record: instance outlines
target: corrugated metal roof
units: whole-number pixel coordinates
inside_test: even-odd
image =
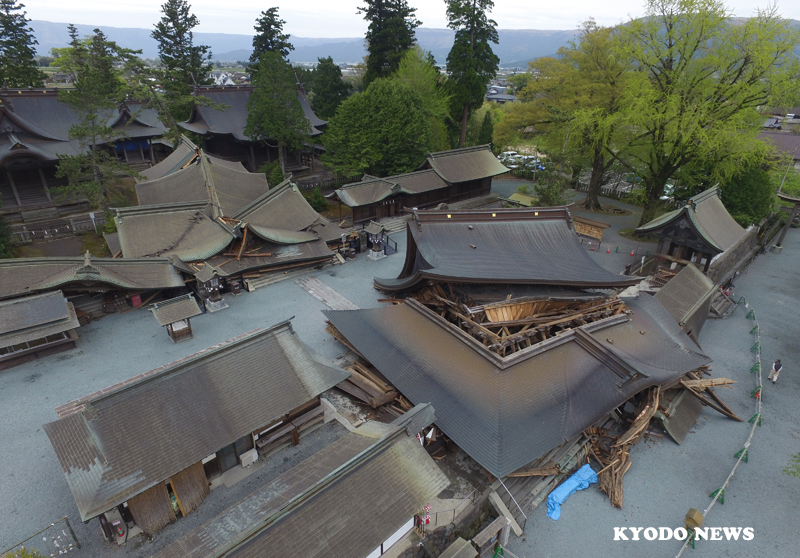
[[[183,278],[167,258],[126,259],[114,258],[92,258],[87,266],[86,259],[81,257],[61,258],[25,258],[0,260],[0,298],[4,298],[37,292],[67,287],[74,283],[83,284],[102,284],[120,288],[142,290],[160,289],[184,286]]]
[[[124,258],[159,256],[175,256],[185,262],[204,260],[220,252],[232,242],[236,235],[232,229],[221,220],[209,218],[207,205],[202,203],[184,203],[147,206],[138,206],[116,209],[115,221]]]
[[[325,364],[300,341],[287,321],[272,328],[245,335],[166,366],[142,378],[82,403],[79,410],[45,426],[83,520],[87,520],[127,500],[213,453],[307,402],[346,378],[349,374],[331,364]]]
[[[202,314],[202,312],[193,295],[190,293],[179,297],[155,303],[150,310],[160,325],[165,326],[183,320]]]
[[[678,220],[684,216],[689,219],[699,235],[714,249],[723,252],[732,246],[745,235],[746,231],[733,219],[725,208],[720,198],[720,189],[715,186],[691,198],[694,207],[689,203],[683,207],[670,212],[636,229],[639,233],[656,232],[662,228]]]
[[[42,338],[46,336],[74,329],[80,326],[72,304],[68,303],[61,291],[53,292],[0,302],[0,347],[6,347]]]
[[[197,558],[223,555],[240,557],[299,556],[306,558],[348,558],[368,556],[406,523],[450,483],[414,436],[401,427],[377,423],[373,421],[357,429],[296,466],[210,522],[181,539],[156,556],[160,558]]]
[[[655,294],[655,298],[668,310],[670,314],[681,326],[691,320],[695,312],[703,306],[704,302],[715,293],[715,284],[693,265],[686,265],[677,275],[671,279]]]
[[[509,169],[502,165],[492,153],[489,145],[467,147],[429,154],[426,164],[431,168],[448,183],[452,184],[487,178],[506,173]]]
[[[349,311],[324,311],[330,322],[385,376],[412,402],[428,401],[436,408],[437,425],[475,460],[497,477],[502,477],[570,439],[644,388],[669,382],[711,360],[696,351],[696,347],[658,302],[649,297],[626,301],[633,312],[627,317],[613,317],[573,330],[503,358],[485,349],[479,342],[414,301],[377,309]]]
[[[408,223],[408,241],[405,265],[397,280],[375,279],[376,286],[387,291],[401,290],[413,287],[426,279],[466,283],[480,282],[486,283],[549,284],[557,285],[602,288],[624,287],[640,282],[640,278],[615,274],[600,267],[587,253],[570,227],[570,215],[566,208],[507,209],[462,211],[420,211],[415,214],[416,218]]]

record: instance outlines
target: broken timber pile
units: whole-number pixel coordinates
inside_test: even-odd
[[[398,395],[397,391],[374,372],[364,365],[356,362],[344,369],[350,373],[350,377],[346,380],[337,385],[338,388],[374,408],[394,401]]]

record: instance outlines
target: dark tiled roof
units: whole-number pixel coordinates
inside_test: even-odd
[[[467,147],[429,154],[426,165],[433,169],[446,181],[451,184],[486,178],[506,173],[509,169],[502,165],[492,153],[488,145],[483,146]]]
[[[61,413],[64,418],[44,425],[63,470],[83,520],[87,520],[127,500],[224,447],[244,435],[264,426],[317,396],[346,378],[347,374],[311,352],[285,322],[272,328],[248,334],[188,357],[80,403],[71,414]]]
[[[693,265],[686,265],[677,275],[671,279],[655,294],[655,298],[664,306],[677,323],[682,325],[688,322],[708,298],[712,296],[715,290],[715,284]]]
[[[382,178],[367,176],[360,182],[347,185],[337,190],[335,194],[344,204],[350,207],[369,205],[380,201],[392,195],[401,194],[412,195],[439,189],[447,188],[448,184],[432,169],[425,170]]]
[[[65,103],[60,101],[58,97],[59,90],[2,90],[0,94],[0,135],[0,164],[6,156],[27,154],[46,161],[56,161],[60,155],[74,155],[84,152],[85,148],[81,147],[77,140],[69,139],[69,131],[72,126],[79,124],[79,116]],[[131,139],[155,137],[161,136],[165,130],[158,118],[155,109],[143,108],[141,102],[129,101],[126,106],[106,111],[106,124]]]
[[[224,110],[215,110],[209,107],[200,105],[196,106],[188,121],[178,124],[186,130],[203,135],[208,133],[224,135],[229,134],[239,141],[251,141],[244,131],[247,124],[248,111],[247,106],[253,88],[248,86],[221,87],[217,86],[202,86],[197,89],[197,94],[202,96],[219,105],[228,105]],[[298,90],[298,99],[311,126],[311,136],[322,134],[316,127],[327,123],[314,115],[303,92]]]
[[[563,208],[506,209],[462,211],[418,211],[408,225],[408,244],[405,265],[397,279],[376,279],[375,284],[383,290],[400,290],[410,288],[427,279],[465,283],[493,283],[546,284],[600,288],[624,287],[639,282],[639,278],[615,274],[603,269],[590,258],[571,229],[569,212]]]
[[[758,138],[773,146],[779,153],[790,155],[794,155],[795,160],[800,159],[800,135],[788,132],[784,133],[768,132],[763,132],[758,135]]]
[[[723,252],[732,246],[743,237],[746,231],[733,219],[724,206],[720,198],[720,189],[715,186],[691,198],[694,203],[694,208],[690,204],[670,212],[636,229],[639,233],[656,232],[666,226],[684,217],[688,218],[698,233],[710,246],[718,251]]]
[[[164,326],[183,320],[202,314],[202,312],[197,303],[193,295],[191,293],[179,297],[160,302],[154,304],[151,310],[159,325]]]
[[[68,303],[61,291],[53,292],[0,302],[0,347],[6,347],[30,341],[79,327],[79,323],[72,304]]]
[[[449,485],[449,481],[421,446],[414,435],[401,426],[369,422],[296,466],[224,513],[165,549],[157,558],[197,558],[224,555],[237,557],[300,556],[307,558],[350,558],[367,556],[410,520],[419,510]]]
[[[324,312],[345,338],[412,402],[430,402],[436,410],[436,424],[465,451],[496,477],[503,477],[573,437],[644,388],[670,382],[689,371],[709,362],[660,304],[649,296],[625,301],[633,312],[627,316],[616,316],[568,331],[503,359],[485,349],[479,342],[413,300],[379,309]]]
[[[277,244],[270,242],[263,242],[258,249],[259,253],[267,253],[272,255],[268,256],[242,257],[239,261],[229,256],[219,255],[207,259],[207,263],[217,266],[217,273],[222,276],[228,276],[254,269],[263,269],[290,264],[328,260],[333,257],[333,253],[321,239],[297,244]]]
[[[162,257],[175,256],[184,262],[203,260],[211,257],[220,252],[234,240],[235,234],[230,226],[220,219],[215,219],[207,215],[211,212],[207,203],[177,203],[149,206],[138,206],[116,209],[115,219],[123,258],[133,258],[157,256]]]
[[[167,258],[128,259],[100,258],[91,258],[87,265],[86,259],[78,257],[64,258],[45,257],[12,259],[0,261],[0,298],[4,298],[65,287],[72,285],[97,284],[126,289],[144,290],[159,289],[185,286],[182,277]]]

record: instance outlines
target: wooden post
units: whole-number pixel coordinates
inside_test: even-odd
[[[143,148],[141,142],[141,140],[138,140],[138,144],[140,155],[142,161],[145,161],[145,158]]]
[[[18,206],[22,206],[18,192],[12,176],[9,170],[6,172],[12,190],[17,204]]]
[[[40,178],[41,181],[48,201],[52,202],[53,201],[51,197],[43,171],[41,167],[39,167],[38,170]]]
[[[155,157],[152,144],[152,139],[148,137],[148,143],[151,160],[151,165],[155,165],[156,163]]]

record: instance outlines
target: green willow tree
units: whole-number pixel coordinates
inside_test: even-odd
[[[150,36],[158,42],[160,67],[156,73],[159,81],[164,90],[164,96],[174,119],[179,121],[186,120],[190,115],[194,101],[192,94],[196,86],[210,83],[208,76],[212,69],[210,48],[205,45],[195,45],[192,29],[199,24],[199,20],[191,11],[191,7],[186,0],[169,0],[161,6],[162,16]]]
[[[720,180],[730,177],[743,167],[758,165],[766,157],[766,147],[756,137],[763,120],[756,110],[758,106],[779,104],[783,94],[792,87],[792,78],[797,75],[798,62],[792,51],[798,43],[798,31],[778,15],[774,5],[743,22],[731,21],[725,5],[720,0],[648,0],[645,17],[631,21],[620,29],[619,56],[631,60],[640,71],[632,72],[626,84],[623,102],[625,117],[623,123],[628,151],[626,156],[617,156],[622,163],[642,177],[646,200],[640,224],[654,219],[667,182],[683,168],[701,161],[713,164],[713,177]]]
[[[279,52],[266,51],[260,55],[257,71],[253,75],[251,84],[254,88],[247,106],[248,110],[247,124],[244,132],[255,141],[272,141],[277,143],[279,151],[279,160],[281,171],[286,173],[285,150],[301,149],[310,139],[310,126],[298,99],[296,79],[292,68]]]
[[[494,6],[493,0],[446,0],[447,10],[448,28],[455,30],[454,44],[447,58],[447,70],[450,76],[447,82],[452,98],[453,119],[461,122],[459,146],[463,146],[466,140],[467,127],[470,114],[474,109],[481,106],[485,97],[488,83],[496,74],[500,60],[492,50],[490,43],[498,44],[497,23],[486,16]]]
[[[415,29],[422,24],[416,18],[416,8],[411,8],[405,0],[365,0],[366,7],[358,8],[358,14],[364,14],[364,19],[370,23],[365,37],[367,45],[368,55],[366,61],[366,72],[363,78],[363,89],[366,90],[371,82],[378,78],[386,78],[395,72],[406,51],[410,50],[415,42]]]
[[[68,58],[68,65],[74,77],[73,88],[61,91],[58,97],[79,115],[79,121],[68,130],[70,139],[77,140],[80,147],[80,154],[60,157],[57,176],[68,178],[68,185],[54,189],[56,195],[85,197],[95,206],[106,204],[111,200],[113,189],[121,183],[121,176],[133,176],[133,172],[128,166],[119,162],[109,148],[119,137],[119,133],[108,126],[109,117],[116,113],[118,105],[124,101],[129,90],[118,70],[140,52],[122,48],[108,39],[98,28],[88,40],[81,40],[74,26],[70,25],[70,46],[61,53]]]
[[[323,156],[323,162],[338,173],[350,176],[366,173],[377,176],[386,176],[408,172],[416,169],[425,158],[430,144],[430,126],[423,107],[424,103],[419,94],[396,80],[378,79],[371,84],[364,93],[356,93],[342,103],[322,138],[327,151]]]
[[[340,104],[349,96],[351,89],[350,85],[343,80],[341,68],[333,62],[332,57],[318,58],[318,63],[313,73],[313,82],[309,84],[313,92],[313,96],[311,100],[311,105],[315,113],[319,118],[326,119],[332,118]]]
[[[20,12],[25,6],[21,4],[16,4],[16,0],[0,0],[0,87],[20,88],[25,87],[42,87],[45,76],[38,68],[37,62],[34,58],[36,53],[35,47],[38,43],[28,25],[30,20],[26,18],[26,12]]]
[[[278,53],[282,58],[286,59],[294,47],[289,41],[290,35],[283,32],[283,26],[286,22],[278,17],[278,7],[273,7],[261,13],[257,20],[254,28],[256,32],[253,38],[253,51],[250,57],[250,65],[247,67],[251,74],[257,72],[261,55],[267,52]]]

